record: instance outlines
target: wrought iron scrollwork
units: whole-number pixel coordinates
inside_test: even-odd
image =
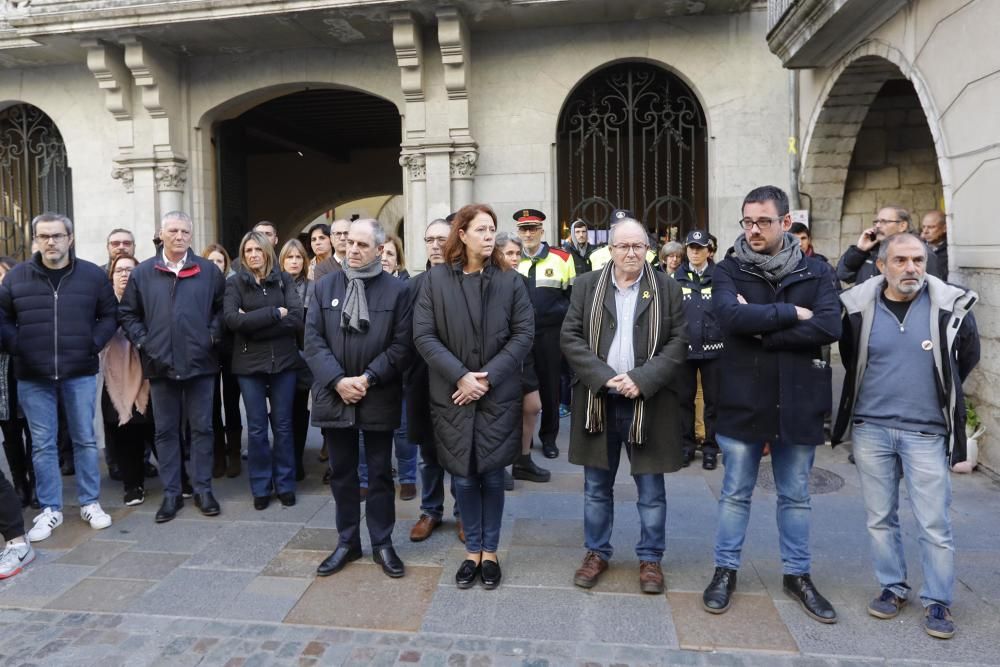
[[[681,80],[663,69],[647,63],[630,62],[608,67],[583,82],[572,95],[561,116],[558,136],[560,218],[565,225],[580,217],[596,228],[606,228],[612,208],[623,208],[634,211],[658,237],[676,238],[692,227],[707,228],[707,151],[704,113],[692,92]]]
[[[38,108],[27,104],[16,104],[0,112],[0,253],[25,258],[30,251],[30,220],[43,211],[53,211],[72,216],[71,174],[67,162],[66,148],[60,133],[51,119]]]

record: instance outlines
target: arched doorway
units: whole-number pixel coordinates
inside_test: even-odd
[[[705,114],[693,91],[681,79],[660,66],[644,62],[624,62],[602,68],[585,79],[573,90],[562,110],[558,126],[559,220],[566,227],[576,219],[583,219],[594,228],[606,230],[612,209],[621,208],[631,210],[657,238],[681,238],[690,228],[708,228],[708,189],[707,138]]]
[[[0,110],[0,254],[24,259],[30,254],[31,242],[30,222],[34,216],[47,211],[58,212],[73,217],[71,171],[68,166],[66,148],[61,135],[53,120],[40,109],[29,104],[17,103]]]
[[[394,103],[364,92],[329,88],[304,90],[272,99],[245,111],[235,118],[215,123],[213,130],[218,178],[217,208],[220,239],[227,248],[234,247],[252,223],[264,219],[277,223],[281,239],[296,238],[303,225],[336,202],[350,201],[378,193],[403,194],[402,171],[398,161],[402,119]]]

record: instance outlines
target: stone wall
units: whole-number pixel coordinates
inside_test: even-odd
[[[862,230],[870,226],[875,214],[880,207],[890,204],[901,205],[910,211],[916,229],[924,212],[942,206],[942,189],[933,142],[926,118],[911,84],[904,81],[891,81],[875,99],[858,134],[846,181],[838,248],[823,248],[831,257],[838,256],[848,246],[855,243]]]

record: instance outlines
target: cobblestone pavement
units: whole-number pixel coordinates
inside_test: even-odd
[[[67,477],[65,523],[37,547],[38,559],[21,574],[0,584],[0,665],[392,665],[741,665],[1000,664],[1000,485],[983,475],[955,476],[953,513],[958,575],[954,615],[959,630],[952,642],[937,641],[922,633],[920,605],[911,605],[894,621],[876,621],[864,609],[875,593],[856,473],[843,448],[819,450],[813,510],[813,580],[838,609],[840,622],[829,626],[811,621],[782,591],[769,463],[762,464],[734,607],[722,617],[704,613],[699,597],[711,574],[716,505],[723,470],[703,471],[698,464],[667,477],[668,545],[664,563],[668,592],[652,597],[640,593],[634,546],[639,534],[634,484],[623,469],[615,489],[616,511],[613,564],[594,590],[574,588],[571,577],[582,556],[582,473],[565,461],[565,435],[559,460],[536,459],[554,472],[549,484],[519,483],[507,497],[500,553],[505,579],[499,590],[457,590],[452,580],[464,552],[449,520],[426,542],[412,544],[407,536],[419,513],[419,501],[397,502],[396,546],[407,565],[407,577],[391,581],[366,557],[330,578],[316,579],[314,569],[336,544],[333,504],[316,461],[317,433],[306,452],[310,470],[295,507],[254,511],[245,477],[215,481],[223,515],[205,519],[188,503],[177,520],[157,526],[152,519],[160,499],[159,481],[150,479],[146,504],[134,509],[122,507],[120,484],[104,479],[102,501],[115,520],[110,529],[94,531],[78,518],[73,480]],[[915,524],[904,498],[902,517],[913,588],[921,583]]]

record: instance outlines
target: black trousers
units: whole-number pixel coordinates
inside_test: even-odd
[[[561,370],[560,327],[546,327],[536,330],[533,347],[535,370],[539,383],[540,398],[542,406],[539,435],[542,443],[555,443],[558,435],[559,427],[560,380]]]
[[[293,440],[297,475],[301,476],[305,473],[303,459],[309,425],[310,412],[308,403],[310,390],[306,388],[302,389],[296,388],[293,403]]]
[[[21,510],[21,503],[13,487],[1,470],[0,473],[0,534],[6,542],[25,535],[23,517]]]
[[[695,401],[697,390],[697,376],[700,369],[704,403],[705,438],[702,445],[703,452],[718,454],[719,450],[715,435],[716,410],[719,387],[719,359],[688,359],[681,369],[679,388],[679,396],[683,449],[686,454],[690,455],[698,448],[695,436]]]
[[[336,523],[340,544],[359,549],[361,545],[360,528],[360,482],[358,474],[359,452],[359,429],[322,429],[331,468],[330,486],[336,505]],[[368,471],[368,491],[365,514],[371,542],[374,548],[391,546],[395,519],[395,490],[391,469],[393,431],[363,430]]]
[[[112,457],[118,464],[121,472],[124,489],[127,490],[144,487],[145,473],[145,454],[147,446],[152,446],[155,453],[154,436],[154,426],[152,422],[137,422],[133,420],[121,426],[116,422],[104,422],[106,447],[112,450]]]

